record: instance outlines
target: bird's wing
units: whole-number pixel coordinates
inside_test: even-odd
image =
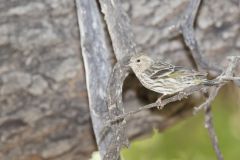
[[[205,78],[207,74],[183,67],[179,66],[172,66],[174,65],[167,66],[163,66],[155,65],[151,67],[156,67],[151,69],[152,73],[148,76],[153,79],[161,78],[165,78],[167,77],[172,78],[195,77],[200,79]],[[154,71],[154,72],[152,71],[153,69]]]
[[[151,79],[155,79],[166,76],[172,73],[173,71],[174,73],[174,66],[170,65],[171,64],[160,63],[156,63],[150,67],[148,71],[148,74]]]
[[[207,75],[207,73],[203,72],[201,72],[191,69],[179,66],[175,66],[174,69],[174,71],[179,72],[180,72],[184,75],[191,75],[198,76],[202,76],[206,77]]]
[[[179,66],[175,66],[174,68],[174,72],[173,72],[167,76],[171,77],[169,78],[178,78],[188,80],[193,79],[198,80],[196,79],[201,80],[205,80],[207,75],[207,73],[205,73],[201,72],[186,68]]]

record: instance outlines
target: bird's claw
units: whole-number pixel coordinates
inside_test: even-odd
[[[184,92],[179,92],[178,95],[178,100],[180,100],[184,98],[187,98],[187,94]]]
[[[158,110],[159,110],[163,109],[164,105],[162,103],[162,99],[160,99],[163,97],[161,97],[159,98],[158,98],[156,102]]]

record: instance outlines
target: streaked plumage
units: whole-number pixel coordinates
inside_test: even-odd
[[[170,64],[158,61],[156,62],[148,56],[144,55],[140,55],[138,56],[134,56],[130,59],[130,63],[129,64],[135,74],[144,87],[164,95],[169,95],[174,94],[180,92],[189,87],[192,86],[200,84],[210,84],[210,81],[207,80],[206,75],[205,73],[198,72],[193,70],[178,66],[174,66]]]

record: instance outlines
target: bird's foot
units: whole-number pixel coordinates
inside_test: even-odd
[[[164,96],[162,96],[158,98],[156,102],[158,110],[159,109],[160,110],[164,108],[164,104],[162,102],[162,97]]]
[[[187,98],[187,94],[184,92],[179,92],[178,95],[178,100],[180,100],[184,98]]]

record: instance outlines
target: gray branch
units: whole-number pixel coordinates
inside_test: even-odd
[[[221,73],[221,69],[212,63],[211,63],[204,58],[203,54],[200,49],[197,41],[194,34],[194,22],[196,18],[196,15],[198,11],[201,1],[202,0],[190,0],[190,2],[186,11],[182,18],[182,19],[179,26],[182,33],[185,44],[187,45],[190,50],[198,69],[202,70],[206,70],[211,73],[213,71],[215,71],[215,75]],[[222,85],[221,84],[218,88],[214,88],[213,92],[209,91],[209,96],[205,96],[207,97],[205,109],[206,107],[205,117],[207,120],[205,121],[205,125],[209,127],[206,128],[208,129],[211,140],[214,147],[215,152],[219,160],[223,159],[220,149],[217,142],[217,137],[213,126],[212,119],[211,111],[211,107],[210,102],[214,99]]]
[[[99,0],[102,11],[105,19],[115,55],[117,59],[117,62],[114,67],[111,76],[109,80],[108,95],[108,102],[110,117],[112,118],[116,116],[120,115],[124,113],[124,109],[122,105],[122,89],[123,83],[125,79],[129,73],[129,69],[126,65],[130,57],[131,56],[136,53],[136,45],[134,41],[133,34],[130,27],[130,23],[129,19],[127,15],[123,10],[118,0]],[[111,130],[115,132],[115,139],[112,139],[112,142],[104,158],[105,159],[114,160],[119,159],[119,153],[122,146],[128,146],[128,139],[125,133],[125,126],[122,122],[111,126]]]
[[[212,120],[211,105],[212,101],[214,100],[217,95],[217,94],[220,89],[226,82],[226,80],[224,83],[224,79],[227,79],[222,77],[229,77],[233,76],[234,70],[234,69],[237,65],[237,63],[239,59],[239,57],[230,57],[229,60],[230,60],[229,65],[225,72],[221,75],[220,74],[219,79],[223,81],[220,85],[209,92],[209,95],[206,101],[198,107],[195,107],[195,112],[198,111],[203,108],[205,109],[205,126],[208,130],[209,135],[215,152],[217,156],[218,160],[223,160],[223,156],[221,152],[218,144],[218,140],[214,128]],[[231,79],[230,77],[229,79]]]
[[[188,96],[194,93],[195,92],[199,91],[203,89],[204,90],[206,89],[205,86],[201,85],[196,85],[198,86],[194,86],[187,88],[189,89],[184,90],[183,92],[168,98],[162,100],[160,109],[163,109],[163,107],[172,102],[179,101]],[[114,123],[124,119],[127,117],[137,113],[144,110],[157,107],[160,105],[158,102],[156,102],[143,106],[136,110],[128,112],[118,116],[113,119],[112,119],[105,125],[109,125],[114,124]]]
[[[217,66],[215,64],[211,63],[204,57],[202,52],[199,47],[199,45],[194,34],[194,23],[196,19],[197,12],[198,12],[201,1],[202,0],[190,0],[189,4],[186,10],[180,19],[180,21],[174,26],[172,26],[169,28],[174,30],[174,32],[178,32],[181,34],[182,34],[184,41],[186,45],[190,50],[198,69],[202,69],[211,73],[214,72],[213,75],[216,75],[221,73],[222,69],[221,69]]]
[[[134,41],[133,34],[133,33],[130,26],[130,21],[128,16],[122,8],[122,7],[119,0],[99,0],[101,7],[102,11],[104,14],[104,18],[106,22],[112,43],[113,49],[116,57],[118,61],[122,60],[125,56],[130,56],[136,53],[136,45]]]
[[[234,70],[237,66],[237,64],[240,58],[239,56],[231,56],[233,57],[229,57],[228,56],[229,64],[225,71],[218,77],[215,79],[219,81],[219,85],[218,86],[213,88],[214,89],[209,91],[209,95],[206,101],[199,106],[194,108],[195,109],[195,113],[203,109],[208,110],[207,107],[211,105],[212,101],[214,100],[218,93],[218,92],[221,88],[223,86],[229,81],[239,79],[239,77],[233,77],[234,71]],[[207,111],[210,112],[212,111]]]
[[[104,126],[104,122],[108,116],[108,109],[106,100],[107,80],[110,76],[111,70],[111,66],[110,62],[108,58],[110,54],[107,48],[105,40],[103,26],[101,22],[100,12],[99,11],[95,0],[76,0],[77,9],[78,13],[78,21],[80,30],[81,46],[84,63],[85,69],[87,88],[88,91],[89,105],[93,127],[98,147],[101,157],[104,157],[110,144],[115,134],[110,131],[100,142],[101,132]]]
[[[216,135],[216,133],[213,127],[212,117],[211,112],[211,105],[207,105],[206,107],[205,114],[205,126],[208,130],[209,135],[211,140],[212,145],[217,156],[218,160],[223,160],[223,156],[220,150],[220,148],[218,144],[218,139]]]

